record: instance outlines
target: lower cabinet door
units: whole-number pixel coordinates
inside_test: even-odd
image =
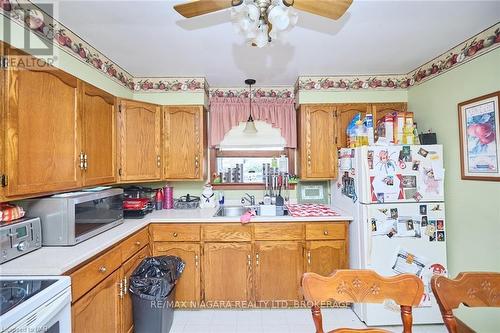
[[[309,241],[306,245],[306,272],[313,272],[325,276],[327,276],[337,269],[343,269],[347,268],[346,243],[344,240],[337,240],[333,241]]]
[[[94,288],[72,305],[72,333],[79,333],[97,332],[104,333],[115,333],[121,331],[121,311],[122,299],[120,295],[120,288],[122,284],[121,270],[117,270],[97,285]]]
[[[200,247],[199,243],[164,242],[156,242],[154,245],[154,256],[167,255],[179,256],[185,263],[185,268],[175,288],[175,299],[177,307],[188,308],[197,307],[200,301],[200,297],[201,293],[200,288],[200,259],[201,261]]]
[[[122,333],[132,333],[134,330],[133,311],[131,294],[128,290],[129,283],[130,277],[133,272],[142,261],[146,257],[151,255],[151,252],[149,246],[146,246],[133,256],[125,262],[122,266],[122,274],[123,278],[124,292],[122,308]]]
[[[257,241],[255,244],[255,276],[256,296],[257,306],[267,307],[274,306],[269,301],[280,301],[275,306],[281,306],[285,301],[289,304],[294,301],[301,300],[300,283],[303,272],[303,243],[299,241]]]
[[[231,302],[240,301],[252,301],[252,248],[251,243],[237,242],[239,243],[208,243],[204,244],[203,273],[204,289],[205,301],[209,302],[216,301],[227,301]],[[237,307],[237,303],[231,305]]]

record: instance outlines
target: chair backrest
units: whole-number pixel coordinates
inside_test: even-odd
[[[327,277],[312,273],[304,273],[302,280],[302,285],[304,296],[308,302],[317,304],[333,300],[339,302],[362,303],[382,303],[386,300],[390,299],[403,306],[417,306],[420,302],[423,296],[424,288],[422,280],[416,276],[411,274],[403,274],[391,277],[383,277],[371,270],[337,270]]]
[[[458,308],[461,303],[469,307],[500,307],[500,273],[486,272],[463,272],[458,274],[455,279],[449,279],[443,276],[434,276],[431,280],[431,286],[434,294],[440,306],[444,310],[452,310]]]
[[[434,294],[439,305],[445,325],[450,333],[454,333],[458,332],[458,324],[453,314],[452,310],[458,308],[460,304],[470,307],[500,307],[500,273],[486,272],[463,272],[458,274],[455,279],[449,279],[443,276],[433,276],[431,280],[431,287]]]

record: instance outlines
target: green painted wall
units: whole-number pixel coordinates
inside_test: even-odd
[[[457,68],[410,89],[408,93],[409,108],[414,112],[420,129],[432,128],[437,134],[438,142],[444,145],[444,160],[446,172],[445,193],[446,197],[448,266],[451,277],[462,271],[500,271],[500,182],[494,182],[461,180],[460,169],[458,118],[457,104],[463,101],[500,90],[500,47],[493,51]],[[482,308],[470,309],[461,307],[457,312],[457,316],[479,332],[498,332],[500,325],[500,309],[486,309]]]
[[[303,91],[299,92],[298,97],[299,104],[328,103],[352,103],[375,102],[407,102],[408,98],[408,91],[404,90],[371,90],[367,91]]]

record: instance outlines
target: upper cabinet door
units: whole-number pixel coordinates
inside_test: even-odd
[[[119,112],[119,149],[120,153],[119,162],[119,175],[121,181],[161,180],[161,151],[160,147],[161,143],[161,110],[158,105],[128,100],[121,100]]]
[[[80,139],[79,115],[77,105],[77,78],[47,65],[33,68],[8,67],[7,81],[6,138],[5,160],[8,178],[7,196],[17,196],[71,189],[81,186],[80,153]],[[22,55],[13,50],[9,50],[10,55]],[[32,61],[39,64],[41,61]]]
[[[300,178],[304,180],[311,179],[332,179],[337,177],[337,148],[335,143],[336,133],[336,119],[333,105],[306,105],[301,107],[300,112],[299,139],[300,145],[299,149],[300,153]]]
[[[361,113],[362,120],[366,115],[366,114],[371,112],[371,105],[367,103],[352,103],[348,104],[339,104],[335,105],[338,125],[337,138],[337,147],[340,148],[348,147],[347,138],[347,128],[349,124],[353,118],[356,114]]]
[[[88,186],[93,185],[111,183],[116,182],[116,133],[115,98],[111,95],[103,91],[83,82],[82,87],[83,132],[84,176],[84,185]]]
[[[372,112],[374,116],[374,126],[376,125],[377,121],[381,119],[383,117],[388,114],[399,113],[403,113],[407,111],[407,103],[401,102],[399,103],[373,103],[371,104],[372,110]]]
[[[171,180],[191,179],[196,180],[200,180],[204,179],[206,166],[205,167],[206,131],[206,120],[203,106],[169,106],[164,108],[164,178]]]

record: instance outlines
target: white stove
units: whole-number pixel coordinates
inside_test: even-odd
[[[0,332],[45,332],[50,333],[71,332],[71,298],[70,277],[66,276],[0,276]]]

